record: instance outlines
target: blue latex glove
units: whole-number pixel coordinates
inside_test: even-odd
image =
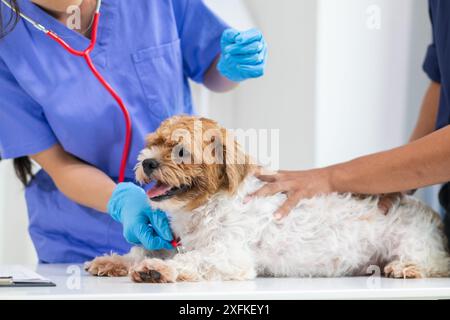
[[[174,249],[170,242],[173,238],[168,219],[166,215],[161,211],[152,209],[149,204],[147,196],[144,190],[132,183],[121,183],[116,187],[108,204],[108,212],[113,219],[123,224],[125,239],[129,242],[136,245],[143,245],[147,250]]]
[[[222,36],[221,43],[222,53],[217,68],[221,74],[230,80],[236,82],[240,82],[252,78],[257,78],[263,76],[265,71],[267,56],[267,45],[261,32],[257,29],[253,29],[243,32],[232,29],[226,29]]]

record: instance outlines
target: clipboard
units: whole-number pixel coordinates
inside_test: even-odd
[[[38,274],[33,271],[26,268],[22,266],[0,266],[0,288],[15,287],[55,287],[56,284]]]
[[[14,281],[12,277],[4,277],[0,278],[0,290],[1,288],[14,287],[54,287],[57,285],[56,284],[50,281],[42,281],[44,280],[38,281]]]

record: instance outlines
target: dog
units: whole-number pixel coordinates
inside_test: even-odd
[[[280,221],[273,218],[273,213],[286,199],[284,193],[265,198],[256,198],[244,204],[244,197],[264,185],[254,175],[257,166],[252,163],[229,132],[212,120],[187,116],[176,116],[165,121],[156,132],[148,135],[146,148],[140,153],[136,170],[136,180],[143,184],[153,181],[157,183],[148,193],[151,206],[168,213],[174,234],[180,237],[186,252],[176,254],[172,251],[149,251],[136,247],[124,256],[114,255],[99,257],[86,264],[86,269],[90,274],[100,276],[130,276],[134,282],[164,283],[206,281],[249,280],[258,276],[269,277],[334,277],[367,275],[377,268],[387,277],[398,278],[444,277],[449,275],[449,256],[442,224],[438,215],[420,201],[408,196],[403,197],[385,214],[378,207],[378,196],[363,198],[348,194],[321,195],[301,201],[290,215]],[[201,138],[194,138],[199,128],[216,134],[203,134]],[[176,161],[177,157],[187,161]]]

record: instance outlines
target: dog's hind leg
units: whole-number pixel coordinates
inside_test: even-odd
[[[444,277],[450,276],[450,258],[446,252],[436,252],[422,260],[421,257],[410,257],[406,258],[405,256],[400,259],[394,259],[384,266],[384,273],[386,277],[397,278],[421,278]]]
[[[447,250],[447,240],[443,233],[441,220],[438,215],[429,208],[422,204],[416,201],[410,201],[403,209],[398,218],[398,224],[395,228],[397,229],[386,242],[389,243],[397,243],[395,246],[389,247],[390,256],[385,259],[389,262],[384,267],[385,276],[396,278],[446,277],[450,275],[450,257]]]
[[[423,278],[425,275],[423,270],[418,266],[412,262],[393,261],[389,263],[384,267],[384,273],[386,277],[397,278]]]

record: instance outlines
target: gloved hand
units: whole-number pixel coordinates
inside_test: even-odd
[[[264,75],[267,57],[267,46],[264,38],[261,32],[255,28],[248,31],[242,32],[232,29],[226,29],[222,36],[221,43],[222,53],[217,68],[221,74],[230,80],[235,82],[239,82],[251,78],[257,78]]]
[[[144,190],[132,183],[121,183],[116,187],[108,204],[108,212],[113,219],[123,224],[125,239],[129,242],[136,245],[143,245],[146,249],[151,250],[167,249],[171,250],[173,247],[170,242],[173,238],[168,219],[166,215],[161,211],[151,209],[147,196]]]

